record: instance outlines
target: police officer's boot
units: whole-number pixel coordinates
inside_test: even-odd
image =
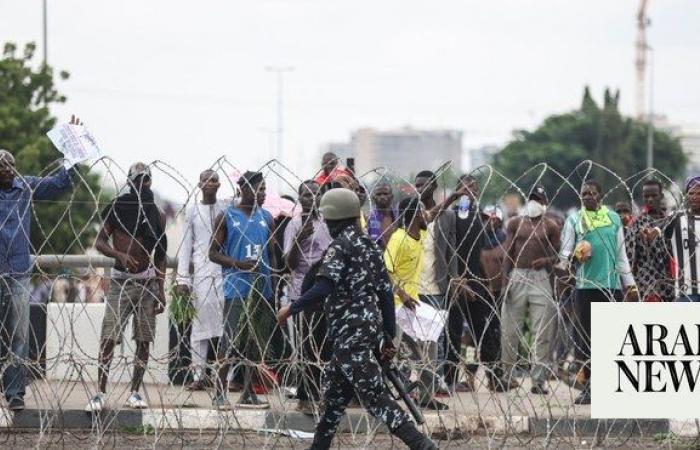
[[[412,422],[407,422],[392,432],[412,450],[438,450],[438,448],[432,440],[418,430]]]
[[[319,433],[316,433],[313,442],[311,446],[308,450],[328,450],[331,448],[331,444],[333,437],[329,437],[327,436],[321,437]]]

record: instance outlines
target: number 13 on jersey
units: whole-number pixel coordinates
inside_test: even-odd
[[[257,245],[247,244],[245,247],[245,255],[246,259],[252,260],[256,260],[260,258],[261,250],[262,252],[262,247],[261,245]]]

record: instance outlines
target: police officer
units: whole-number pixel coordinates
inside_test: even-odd
[[[332,341],[333,355],[325,369],[324,386],[324,410],[315,432],[312,450],[328,449],[348,403],[356,392],[372,416],[383,421],[389,430],[412,449],[421,450],[437,449],[434,443],[416,428],[406,412],[401,409],[384,385],[379,364],[373,352],[379,347],[382,334],[386,335],[381,351],[381,359],[392,359],[397,352],[391,340],[395,335],[395,318],[392,289],[383,261],[380,249],[359,229],[360,201],[352,190],[337,187],[324,194],[319,208],[334,240],[326,251],[314,285],[292,305],[281,308],[278,314],[278,321],[282,326],[289,316],[325,299],[324,307],[329,337]]]

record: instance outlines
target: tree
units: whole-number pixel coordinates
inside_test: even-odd
[[[66,98],[57,91],[54,85],[54,70],[49,66],[41,64],[37,69],[32,67],[36,46],[30,43],[25,46],[22,54],[18,55],[17,46],[6,42],[0,64],[0,147],[12,152],[16,160],[17,171],[24,175],[45,175],[59,168],[57,160],[62,155],[52,146],[45,133],[55,126],[57,120],[51,115],[50,106],[66,102]],[[95,231],[93,220],[98,212],[100,195],[99,176],[81,167],[75,181],[75,188],[54,202],[34,202],[32,222],[31,239],[34,253],[82,253],[84,249],[91,246]],[[68,72],[62,71],[57,75],[62,81],[69,77]]]
[[[494,158],[494,168],[511,180],[520,180],[516,183],[525,193],[529,190],[534,180],[542,171],[530,169],[540,163],[546,163],[548,167],[539,181],[553,191],[549,193],[555,205],[563,208],[579,205],[578,189],[583,178],[594,178],[600,182],[604,189],[610,189],[606,202],[630,197],[629,190],[646,166],[647,124],[622,116],[619,110],[619,92],[612,93],[606,89],[602,108],[597,104],[586,87],[580,108],[572,112],[550,116],[534,131],[519,130],[514,133],[514,138]],[[684,172],[687,159],[678,140],[662,130],[654,130],[655,169],[671,180],[677,180]],[[582,162],[590,160],[607,168],[610,172],[594,165],[590,173]]]

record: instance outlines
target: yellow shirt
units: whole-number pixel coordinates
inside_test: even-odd
[[[413,299],[418,300],[422,262],[423,247],[422,243],[425,238],[425,232],[421,231],[420,238],[417,240],[409,236],[404,228],[399,228],[392,235],[387,245],[384,255],[385,264],[393,283],[404,290]],[[403,305],[398,295],[394,295],[394,301],[396,306]]]

